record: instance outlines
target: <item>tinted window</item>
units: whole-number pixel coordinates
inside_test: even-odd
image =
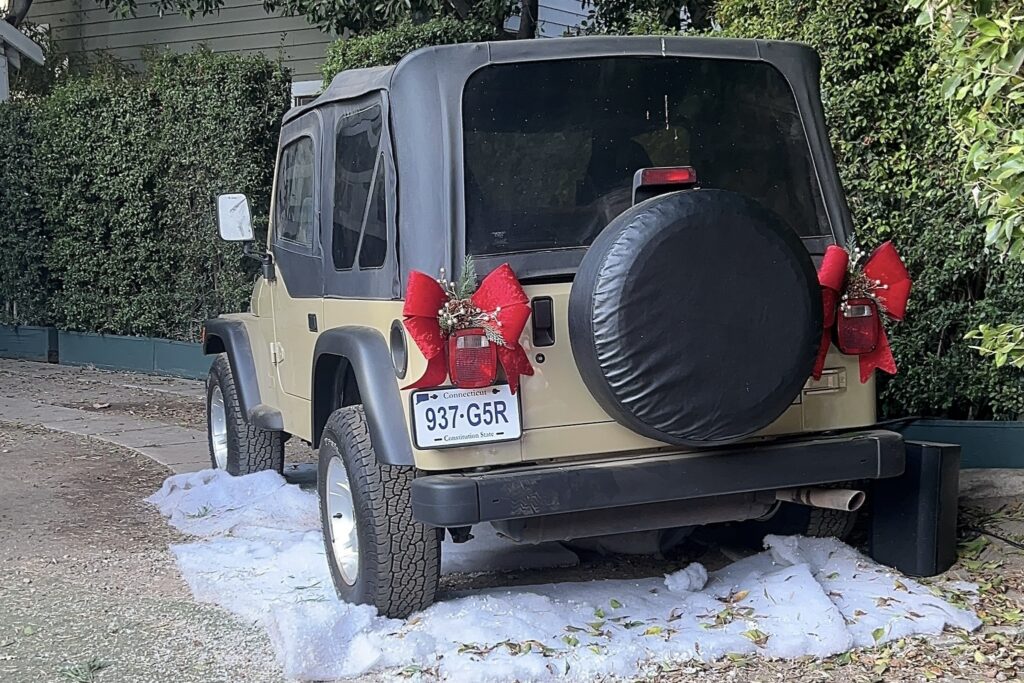
[[[387,250],[387,225],[384,168],[383,158],[379,157],[370,203],[367,212],[358,261],[360,268],[374,268],[381,267],[384,263]]]
[[[619,57],[496,65],[483,68],[468,81],[463,99],[467,248],[477,255],[588,246],[609,221],[630,205],[634,171],[644,167],[693,165],[702,186],[744,192],[772,210],[803,237],[829,234],[807,141],[791,90],[779,71],[765,63],[692,58]]]
[[[310,247],[316,230],[314,145],[311,138],[303,137],[285,147],[282,153],[279,175],[279,184],[276,202],[276,231],[279,238]]]
[[[375,172],[382,123],[380,106],[375,106],[344,116],[340,120],[336,137],[333,232],[332,250],[335,269],[351,269],[355,260],[368,199]]]

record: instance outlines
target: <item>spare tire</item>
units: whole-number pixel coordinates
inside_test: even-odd
[[[798,236],[775,215],[752,199],[726,190],[698,189],[658,196],[626,210],[606,227],[585,254],[573,283],[569,301],[569,327],[572,351],[583,381],[608,415],[638,434],[670,444],[693,447],[710,446],[741,439],[771,424],[793,403],[811,372],[822,330],[822,305],[814,264]]]

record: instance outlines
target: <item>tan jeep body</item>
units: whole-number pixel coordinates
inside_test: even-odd
[[[416,122],[423,112],[398,98],[421,95],[424,81],[434,81],[439,89],[484,67],[523,59],[520,45],[515,42],[425,49],[408,57],[397,66],[342,73],[315,103],[288,113],[281,147],[289,142],[289,128],[311,119],[321,128],[316,135],[321,166],[326,168],[331,134],[324,116],[335,106],[340,113],[378,101],[389,114],[383,147],[398,159],[386,154],[382,163],[400,178],[395,196],[389,198],[388,214],[398,221],[397,234],[420,233],[440,221],[463,222],[457,125],[439,125],[437,139],[415,158],[401,157],[403,128],[413,129],[410,136],[441,119],[425,115],[426,124]],[[529,327],[521,339],[537,373],[524,379],[521,401],[524,434],[521,441],[438,451],[414,450],[416,468],[430,471],[460,469],[596,455],[663,451],[667,446],[635,434],[605,414],[584,385],[572,357],[566,311],[571,282],[526,285],[527,294],[532,298],[549,296],[554,300],[555,345],[533,350]],[[285,432],[316,444],[318,427],[313,419],[314,349],[322,331],[353,325],[376,329],[388,340],[392,326],[403,318],[400,292],[386,300],[338,291],[315,297],[290,293],[289,275],[276,260],[277,278],[256,282],[250,313],[229,316],[246,325],[257,374],[262,403],[280,412]],[[875,422],[875,382],[859,383],[856,358],[845,358],[832,348],[823,379],[809,380],[803,393],[778,420],[756,436],[817,432],[869,425]],[[681,38],[555,40],[532,46],[530,59],[565,59],[622,53],[625,44],[630,55],[718,55],[723,48],[739,58],[760,61],[773,52],[778,60],[802,60],[816,70],[817,58],[810,49],[791,44]],[[407,251],[402,239],[395,269],[400,278],[415,268],[436,276],[442,268],[455,273],[464,254],[462,245],[425,254],[420,239]],[[403,388],[422,373],[426,363],[416,347],[407,341],[409,360],[405,378],[378,378]],[[414,217],[404,211],[403,196],[420,191],[426,176],[439,180],[430,193],[449,193],[428,204],[419,197],[407,203],[417,207]],[[832,231],[844,239],[849,232],[849,217],[842,201],[827,207]],[[812,81],[790,78],[790,84],[811,103],[818,100],[816,75]],[[819,170],[820,183],[839,187],[830,166]],[[425,95],[423,104],[444,107],[443,96]],[[274,218],[277,212],[273,208],[268,249],[275,253]],[[824,130],[808,130],[811,141],[822,140]],[[275,179],[274,203],[279,201],[280,178]],[[317,332],[309,330],[309,316],[317,317]],[[408,391],[402,392],[402,406],[409,405]],[[808,118],[809,124],[819,123],[815,111]],[[320,215],[325,232],[330,217]],[[435,239],[441,247],[446,230]],[[535,362],[537,353],[543,353],[543,363]],[[827,144],[820,147],[829,162]]]
[[[600,408],[580,379],[569,348],[566,315],[556,316],[555,345],[541,349],[546,361],[535,364],[535,376],[523,378],[521,399],[524,432],[522,440],[483,446],[438,450],[413,450],[416,468],[429,471],[460,469],[607,454],[663,452],[670,447],[638,435],[614,421]],[[280,275],[275,282],[257,281],[250,313],[229,316],[245,324],[251,341],[263,400],[282,411],[285,431],[306,441],[312,441],[311,366],[316,334],[307,331],[307,316],[313,314],[323,321],[324,329],[345,325],[362,325],[387,333],[394,321],[402,319],[402,302],[290,299]],[[844,356],[832,348],[821,380],[809,379],[801,397],[776,422],[755,437],[835,430],[872,425],[875,421],[875,381],[859,382],[858,358]],[[527,285],[529,297],[550,296],[555,302],[555,311],[564,310],[570,284]],[[421,353],[412,345],[407,378],[419,377],[427,365]],[[529,327],[522,341],[531,359],[539,351],[531,348]],[[409,383],[393,376],[381,379],[401,387]],[[275,314],[290,322],[274,327]],[[403,405],[408,406],[410,390],[402,391]]]

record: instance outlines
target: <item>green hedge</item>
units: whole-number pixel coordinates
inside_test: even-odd
[[[999,265],[983,250],[984,233],[961,185],[959,147],[950,128],[939,85],[929,71],[937,59],[931,44],[914,23],[917,14],[904,11],[904,0],[817,0],[720,0],[716,16],[726,35],[796,40],[812,44],[822,55],[825,108],[836,156],[861,243],[868,248],[885,239],[894,239],[915,280],[906,322],[893,327],[893,347],[901,373],[881,384],[882,409],[887,416],[916,414],[958,417],[1017,417],[1024,409],[1021,372],[995,369],[989,361],[979,358],[962,339],[965,332],[985,321],[1020,318],[1024,310],[1024,267]]]
[[[33,134],[34,103],[10,102],[0,106],[0,322],[43,323],[49,320],[49,299],[50,279],[43,255],[47,240],[37,196],[38,180],[35,173]]]
[[[342,70],[395,64],[405,55],[419,48],[437,45],[494,40],[499,37],[495,27],[483,22],[470,20],[462,21],[451,18],[437,18],[420,24],[406,23],[375,33],[337,41],[329,46],[322,70],[325,85]]]
[[[64,329],[193,340],[206,316],[247,308],[254,268],[235,245],[222,244],[216,234],[213,198],[222,191],[247,192],[258,221],[265,225],[279,122],[290,101],[289,77],[281,67],[264,58],[201,52],[153,57],[144,76],[109,73],[59,83],[49,95],[0,106],[0,197],[14,199],[0,203],[0,225],[25,226],[0,236],[0,297],[5,303],[3,322],[56,325]]]

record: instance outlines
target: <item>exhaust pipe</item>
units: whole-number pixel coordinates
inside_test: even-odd
[[[850,512],[858,510],[865,503],[866,495],[863,491],[848,489],[807,487],[801,488],[783,489],[776,491],[776,500],[814,507],[831,509]]]

